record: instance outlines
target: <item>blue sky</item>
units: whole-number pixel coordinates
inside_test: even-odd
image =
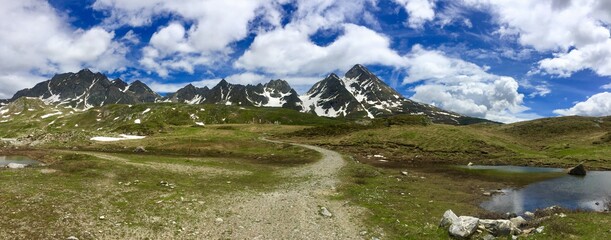
[[[222,77],[233,83],[254,84],[278,78],[286,79],[300,92],[307,91],[310,86],[332,72],[342,74],[356,63],[362,64],[407,97],[467,115],[507,122],[562,115],[583,115],[596,116],[611,115],[611,39],[609,26],[611,22],[611,2],[603,0],[540,0],[534,1],[478,0],[445,1],[441,0],[198,0],[173,1],[155,0],[28,0],[18,1],[0,0],[0,32],[0,87],[0,98],[8,98],[19,89],[29,87],[59,72],[75,71],[87,67],[127,81],[142,80],[158,92],[172,92],[189,83],[199,86],[214,86]]]

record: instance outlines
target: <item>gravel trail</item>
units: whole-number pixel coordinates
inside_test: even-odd
[[[232,239],[364,239],[360,234],[364,229],[359,219],[364,210],[340,201],[330,200],[331,195],[337,194],[336,187],[339,181],[337,175],[345,163],[342,157],[339,153],[315,146],[299,144],[293,144],[322,153],[322,159],[315,163],[287,170],[283,173],[300,180],[284,184],[281,188],[275,191],[252,196],[238,196],[228,200],[224,210],[215,210],[220,216],[211,223],[215,227],[203,235],[213,239],[227,238]],[[323,216],[321,208],[326,208],[333,216]],[[281,142],[265,140],[276,143]]]

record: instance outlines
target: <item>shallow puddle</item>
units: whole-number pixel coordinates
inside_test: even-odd
[[[31,165],[35,165],[40,164],[40,162],[23,156],[0,156],[0,167],[4,167],[10,163],[14,163]]]
[[[559,175],[558,177],[543,180],[531,183],[519,188],[513,189],[503,189],[503,194],[494,195],[490,200],[481,204],[481,207],[490,211],[502,213],[510,212],[520,214],[526,211],[531,211],[556,205],[569,209],[577,209],[593,211],[602,211],[607,210],[607,204],[611,199],[611,171],[589,171],[586,176]],[[509,166],[471,166],[466,168],[474,171],[489,170],[515,174],[515,178],[526,177],[533,177],[531,175],[559,172],[563,172],[563,169],[555,168],[527,167]]]

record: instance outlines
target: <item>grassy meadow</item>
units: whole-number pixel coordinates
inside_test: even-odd
[[[477,206],[488,197],[482,195],[482,191],[510,186],[521,186],[537,179],[518,181],[513,176],[493,174],[470,175],[438,166],[461,165],[471,162],[482,165],[512,165],[569,167],[583,162],[588,169],[611,169],[611,117],[596,118],[576,117],[551,118],[506,125],[488,123],[460,126],[434,124],[421,116],[398,116],[373,120],[328,119],[284,109],[237,107],[233,106],[173,104],[111,105],[78,112],[67,109],[52,108],[32,99],[22,99],[20,103],[9,105],[11,111],[0,125],[0,138],[15,138],[28,144],[13,146],[3,143],[0,155],[26,155],[43,161],[45,165],[19,170],[0,170],[0,213],[0,239],[61,239],[73,236],[83,239],[105,239],[117,237],[201,239],[206,228],[213,227],[216,213],[210,210],[222,203],[222,199],[233,194],[260,193],[283,187],[285,182],[300,181],[277,173],[281,170],[308,164],[320,158],[318,152],[290,145],[267,142],[264,138],[322,146],[343,153],[348,164],[341,172],[339,194],[332,198],[368,209],[362,217],[372,232],[385,232],[383,239],[448,239],[448,233],[436,227],[445,209],[453,209],[457,214],[490,217],[496,216]],[[531,239],[563,239],[567,238],[608,239],[611,235],[608,228],[611,216],[604,213],[569,212],[566,218],[553,217],[541,224],[547,228],[544,234],[534,235]],[[120,134],[144,135],[144,139],[113,142],[96,142],[89,139],[96,136],[115,137]],[[140,145],[147,150],[142,153],[133,152]]]

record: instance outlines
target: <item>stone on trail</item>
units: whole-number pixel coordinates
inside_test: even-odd
[[[74,236],[69,236],[71,237],[66,238],[66,240],[80,240],[78,238]]]
[[[474,217],[466,216],[460,216],[457,221],[453,222],[449,229],[449,232],[451,236],[461,238],[467,238],[474,234],[477,229],[479,221],[479,219]]]
[[[441,220],[439,226],[443,228],[447,228],[459,219],[457,215],[451,210],[447,210],[443,215],[442,219]]]
[[[329,218],[333,216],[333,214],[325,207],[321,207],[320,212],[321,215],[325,217],[328,217]]]

